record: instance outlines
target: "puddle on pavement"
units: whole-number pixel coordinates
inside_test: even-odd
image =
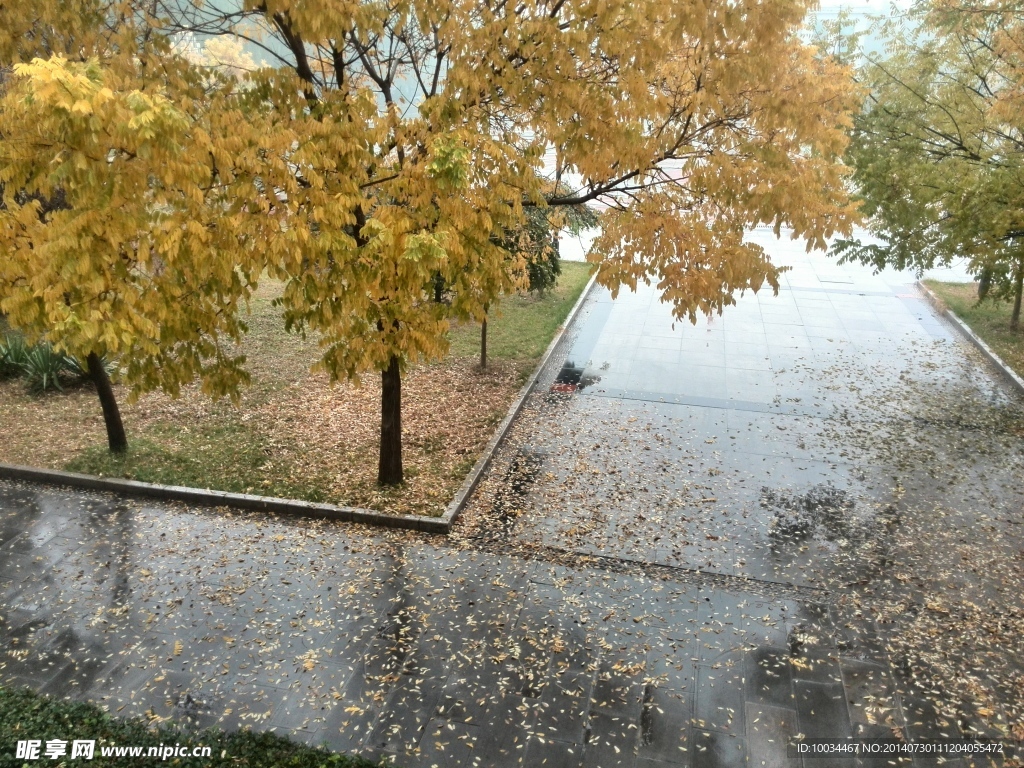
[[[599,294],[601,298],[595,301],[585,322],[576,324],[579,330],[563,365],[551,387],[552,391],[569,393],[579,391],[600,381],[602,377],[587,373],[591,358],[611,313],[612,303],[608,298],[607,290],[603,289],[605,293]],[[610,363],[605,363],[601,370],[606,370]]]
[[[551,387],[552,391],[561,392],[571,392],[580,391],[601,381],[601,377],[586,373],[588,363],[578,363],[572,360],[567,360],[564,364]]]

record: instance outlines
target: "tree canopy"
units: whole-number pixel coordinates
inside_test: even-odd
[[[856,116],[848,156],[871,229],[881,242],[839,241],[835,250],[846,259],[857,259],[880,268],[888,265],[921,270],[965,256],[971,271],[1015,298],[1014,327],[1019,321],[1021,284],[1024,273],[1024,189],[1022,182],[1024,144],[1021,105],[1024,82],[1021,55],[1024,31],[1019,7],[1009,1],[967,6],[938,0],[916,4],[907,22],[888,26],[889,55],[869,59],[860,70],[871,92],[863,111]]]
[[[2,104],[4,209],[0,235],[0,307],[18,324],[70,350],[124,355],[135,388],[161,386],[173,392],[191,376],[203,376],[211,393],[229,392],[244,379],[242,360],[225,345],[245,329],[237,311],[263,273],[286,280],[281,306],[288,327],[318,335],[324,368],[336,380],[379,370],[384,384],[380,482],[400,482],[400,375],[409,363],[443,355],[450,317],[482,319],[501,294],[527,286],[529,248],[509,249],[507,233],[528,231],[529,210],[600,204],[600,234],[589,257],[600,264],[599,280],[614,289],[653,278],[680,319],[723,309],[736,291],[777,285],[778,271],[759,246],[742,241],[750,225],[788,227],[817,247],[854,220],[841,160],[856,92],[848,70],[800,40],[798,32],[810,0],[715,0],[700,4],[646,0],[529,0],[516,4],[486,0],[347,2],[305,0],[229,3],[127,1],[93,9],[95,36],[24,50],[7,40],[0,48],[16,66]],[[183,52],[181,40],[237,41],[265,65],[248,72],[238,45],[219,46],[234,65],[230,75],[212,74]],[[36,28],[58,28],[59,0],[42,0]],[[451,293],[451,303],[430,301],[439,275]],[[67,205],[44,211],[38,200],[57,193]]]

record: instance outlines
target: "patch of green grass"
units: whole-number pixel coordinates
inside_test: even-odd
[[[1011,331],[1009,327],[1012,310],[1012,303],[988,299],[980,304],[977,300],[977,283],[945,283],[927,279],[926,285],[1019,375],[1024,375],[1024,330]]]
[[[250,396],[256,393],[269,394],[306,377],[312,364],[321,356],[314,335],[303,337],[285,330],[281,308],[273,306],[273,300],[279,297],[283,291],[283,283],[268,279],[261,285],[259,293],[250,302],[249,311],[243,317],[249,332],[243,337],[241,352],[247,356],[247,367],[252,375],[252,385],[249,389]]]
[[[451,475],[452,479],[459,479],[465,477],[472,469],[476,463],[476,457],[467,457],[459,462],[452,468]]]
[[[494,359],[535,360],[543,354],[555,332],[563,322],[592,274],[592,265],[579,262],[563,262],[556,287],[541,297],[533,294],[506,296],[488,319],[488,357]],[[455,327],[450,331],[451,355],[462,357],[480,356],[480,323],[470,322]]]
[[[119,477],[150,483],[214,489],[231,492],[294,498],[320,503],[326,499],[323,490],[307,482],[301,485],[289,481],[287,468],[275,465],[271,459],[272,451],[259,436],[237,424],[223,423],[206,425],[201,433],[188,436],[179,450],[146,438],[129,438],[129,450],[122,454],[112,454],[104,444],[88,448],[65,466],[68,471],[112,477]],[[159,437],[154,433],[149,438]]]
[[[27,689],[0,688],[0,766],[30,765],[34,762],[18,760],[15,756],[18,741],[41,740],[40,764],[57,764],[43,756],[47,741],[58,740],[67,742],[67,755],[58,763],[66,766],[74,740],[94,740],[94,754],[91,760],[77,759],[73,762],[98,768],[125,765],[153,767],[174,765],[180,768],[226,768],[240,766],[255,768],[372,768],[378,765],[358,756],[330,752],[325,749],[308,746],[273,733],[243,730],[229,733],[216,729],[190,731],[168,725],[153,729],[140,719],[117,719],[90,703],[61,701],[42,696]],[[146,755],[148,748],[165,746],[210,747],[209,757],[177,756],[167,758]],[[143,747],[142,757],[103,756],[103,747]]]

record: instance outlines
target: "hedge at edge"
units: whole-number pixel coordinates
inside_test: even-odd
[[[247,731],[226,732],[216,728],[196,732],[167,724],[153,727],[138,719],[116,719],[94,704],[56,700],[36,693],[26,688],[17,689],[0,687],[0,768],[40,765],[85,766],[100,768],[131,764],[132,768],[156,766],[183,768],[221,768],[243,766],[259,768],[373,768],[378,765],[358,756],[335,753],[302,744],[275,733]],[[107,757],[101,755],[101,746],[147,747],[176,744],[211,747],[210,757]],[[16,759],[17,741],[30,739],[41,740],[43,744],[39,760],[29,761]],[[69,759],[72,740],[95,740],[96,744],[93,760]],[[55,739],[68,741],[68,756],[58,760],[47,759],[43,754],[46,742]]]

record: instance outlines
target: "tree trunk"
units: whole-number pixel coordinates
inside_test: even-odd
[[[395,485],[403,482],[401,418],[401,376],[398,356],[391,356],[388,368],[382,372],[381,436],[379,458],[378,481],[379,485]]]
[[[487,320],[486,315],[482,322],[481,329],[480,363],[481,369],[486,369],[487,361]]]
[[[1018,331],[1021,311],[1022,299],[1022,293],[1024,293],[1024,256],[1019,256],[1016,267],[1016,272],[1014,278],[1014,302],[1010,325],[1011,330]]]
[[[115,453],[122,453],[126,451],[128,446],[124,428],[116,399],[114,395],[109,377],[100,357],[94,353],[90,353],[87,358],[87,366],[90,377],[94,383],[100,400],[107,433],[109,450]]]
[[[485,303],[483,307],[484,312],[484,316],[481,327],[480,363],[480,366],[482,370],[486,369],[487,363],[487,318],[489,310],[489,303]]]
[[[979,303],[983,302],[987,297],[990,292],[993,274],[993,269],[985,267],[980,274],[977,294]]]

